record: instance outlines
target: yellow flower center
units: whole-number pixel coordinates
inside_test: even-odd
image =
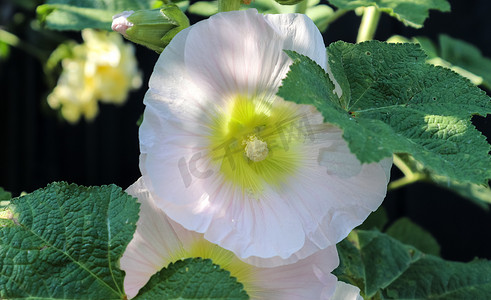
[[[209,154],[213,162],[217,164],[224,178],[247,194],[253,197],[260,196],[266,185],[280,189],[282,184],[286,184],[286,180],[297,171],[303,158],[301,152],[301,145],[307,138],[313,139],[307,117],[301,115],[296,104],[277,99],[266,99],[259,97],[236,96],[229,101],[229,106],[216,112],[212,119],[209,140]]]

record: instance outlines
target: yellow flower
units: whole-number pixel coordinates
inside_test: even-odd
[[[63,70],[56,87],[48,97],[48,104],[54,109],[60,109],[64,118],[71,123],[76,123],[82,116],[87,120],[92,120],[98,112],[97,100],[107,103],[124,104],[129,90],[141,87],[141,75],[138,70],[133,47],[129,44],[125,44],[119,34],[88,29],[81,31],[84,43],[73,47],[73,57],[63,59],[62,64]]]

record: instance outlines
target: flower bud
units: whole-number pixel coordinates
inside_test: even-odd
[[[131,11],[127,11],[113,16],[112,29],[120,33],[126,38],[131,41],[145,46],[159,53],[165,48],[176,34],[183,29],[189,26],[189,21],[187,17],[176,5],[170,4],[158,9]]]
[[[282,5],[294,5],[299,3],[305,0],[274,0],[278,3]]]

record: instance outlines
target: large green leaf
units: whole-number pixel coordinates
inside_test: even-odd
[[[430,174],[430,178],[431,182],[435,183],[440,186],[446,189],[450,190],[471,201],[478,206],[485,210],[489,210],[491,202],[491,190],[489,185],[481,185],[469,183],[464,183],[456,181],[449,180],[443,176],[441,176]]]
[[[237,282],[236,277],[231,277],[229,272],[212,263],[210,259],[192,258],[188,258],[171,264],[154,275],[145,286],[140,291],[135,299],[214,299],[233,300],[248,299],[248,296],[244,289],[242,284]]]
[[[440,57],[454,66],[457,66],[478,76],[482,77],[482,84],[489,89],[491,89],[491,59],[484,57],[478,48],[462,40],[452,38],[447,35],[439,35],[440,53]]]
[[[123,281],[124,273],[118,267],[120,259],[135,230],[138,217],[139,205],[135,199],[124,193],[118,186],[86,187],[63,183],[53,183],[44,188],[22,197],[13,199],[9,207],[12,213],[13,225],[0,228],[0,298],[73,299],[124,299]]]
[[[457,74],[447,69],[430,65],[425,63],[426,56],[419,46],[412,44],[390,44],[374,41],[357,44],[338,42],[332,44],[327,48],[330,68],[336,81],[337,90],[343,90],[340,98],[333,91],[335,87],[326,72],[309,58],[290,51],[286,51],[294,61],[278,93],[283,99],[302,104],[314,104],[324,117],[324,121],[339,126],[343,131],[343,137],[348,142],[350,149],[362,163],[378,161],[395,153],[408,153],[433,172],[462,182],[485,183],[491,176],[491,160],[489,154],[490,146],[483,135],[471,124],[470,119],[473,114],[486,115],[491,111],[490,99],[485,93]]]
[[[337,247],[340,255],[340,266],[333,272],[342,280],[355,284],[360,287],[364,297],[372,297],[377,294],[382,295],[384,299],[444,299],[448,300],[473,299],[487,299],[491,292],[491,262],[486,260],[478,260],[468,263],[452,262],[430,255],[425,254],[410,246],[405,245],[385,234],[375,231],[360,231],[353,231],[348,238],[339,243]]]
[[[376,6],[376,7],[385,12],[398,19],[405,24],[417,28],[422,27],[425,20],[428,18],[430,8],[444,12],[450,11],[450,5],[447,0],[327,0],[332,4],[341,9],[354,9],[360,7]]]
[[[411,39],[396,35],[389,38],[387,42],[393,42],[418,43],[428,56],[427,62],[433,64],[449,68],[472,81],[475,85],[482,85],[491,90],[491,59],[483,56],[481,52],[477,47],[462,40],[455,39],[447,35],[439,35],[439,48],[429,38],[422,36],[415,37]]]
[[[437,257],[427,255],[413,262],[410,267],[395,280],[384,290],[385,299],[430,299],[451,300],[474,299],[488,299],[491,294],[491,262],[486,260],[477,260],[467,263],[445,261]]]
[[[156,0],[64,0],[47,0],[46,4],[42,5],[37,8],[38,17],[45,25],[48,29],[63,30],[80,30],[86,28],[94,28],[107,30],[111,30],[112,16],[124,11],[135,10],[150,9]]]
[[[393,223],[386,231],[387,234],[395,238],[405,244],[411,245],[415,247],[419,250],[427,254],[430,254],[438,256],[440,255],[440,247],[438,243],[434,237],[428,232],[418,225],[414,223],[408,218],[402,217]]]

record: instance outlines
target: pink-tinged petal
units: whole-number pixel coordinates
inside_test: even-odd
[[[292,50],[309,57],[322,67],[325,68],[327,58],[325,46],[323,38],[315,24],[305,15],[301,14],[268,14],[264,17],[270,21],[284,39],[283,49]]]
[[[227,183],[218,175],[219,171],[210,165],[203,167],[202,171],[206,170],[212,172],[210,177],[196,178],[189,173],[190,185],[186,186],[182,174],[188,172],[187,165],[179,165],[175,163],[180,156],[171,157],[164,156],[160,164],[165,172],[152,169],[154,165],[149,165],[145,168],[150,172],[155,171],[151,182],[146,180],[149,189],[156,192],[154,198],[158,207],[165,211],[170,218],[175,220],[185,227],[205,234],[205,238],[223,247],[236,253],[239,257],[246,258],[250,256],[267,257],[280,256],[279,264],[284,264],[283,260],[302,247],[305,240],[305,234],[296,212],[272,191],[264,192],[264,197],[259,200],[255,198],[244,197],[241,191]],[[166,185],[154,186],[152,182],[164,182],[165,180]],[[169,195],[163,200],[159,195]],[[145,179],[150,177],[143,173]],[[152,158],[154,163],[159,160]],[[189,161],[185,155],[184,160]],[[141,159],[144,164],[146,159]]]
[[[151,276],[172,262],[170,254],[180,248],[181,244],[172,227],[162,211],[154,206],[151,200],[151,197],[144,184],[141,178],[126,190],[131,195],[138,197],[140,204],[140,217],[137,223],[137,229],[131,241],[128,245],[120,261],[120,267],[126,274],[124,281],[125,291],[129,298],[136,296],[138,292],[147,282]]]
[[[378,163],[362,165],[358,168],[352,166],[357,166],[357,159],[353,156],[353,161],[346,160],[347,169],[338,173],[332,173],[333,169],[328,169],[321,165],[306,162],[304,170],[291,181],[291,189],[285,191],[285,199],[299,214],[308,239],[303,248],[295,254],[298,258],[302,258],[318,250],[335,244],[345,238],[352,229],[362,223],[372,211],[376,210],[385,197],[387,181],[386,173],[383,167]],[[325,155],[321,150],[325,147],[321,144],[317,149],[317,153]],[[333,151],[333,158],[339,155]],[[350,153],[342,159],[349,158]],[[352,174],[349,178],[347,174]]]
[[[339,281],[336,286],[335,292],[332,298],[332,300],[363,300],[363,299],[360,295],[360,290],[358,287]]]
[[[189,34],[185,49],[186,67],[195,82],[199,82],[201,89],[216,100],[223,99],[239,94],[251,96],[265,94],[274,95],[288,71],[291,61],[282,49],[291,49],[306,55],[315,54],[312,58],[321,63],[325,63],[325,47],[321,35],[311,20],[304,16],[292,14],[279,16],[263,16],[253,9],[245,11],[213,15],[209,20],[195,24]]]
[[[301,300],[324,299],[330,299],[336,288],[337,278],[330,273],[338,266],[339,262],[337,251],[335,246],[331,246],[295,263],[273,268],[258,268],[259,287],[262,291],[257,295],[259,299],[278,300]]]
[[[286,204],[273,190],[264,191],[264,196],[260,199],[245,197],[241,195],[223,195],[215,198],[225,200],[222,206],[222,210],[218,212],[205,233],[205,238],[234,252],[243,259],[253,256],[267,258],[278,256],[285,259],[304,245],[305,235],[296,213],[293,209]]]
[[[113,16],[112,18],[113,20],[111,28],[114,31],[116,31],[123,35],[126,35],[126,31],[127,29],[132,27],[134,24],[128,21],[127,18],[132,15],[135,11],[125,11],[121,13]]]
[[[282,53],[282,43],[280,37],[265,19],[254,10],[249,10],[245,12],[232,12],[228,14],[220,14],[213,16],[206,22],[197,23],[189,34],[189,41],[185,49],[186,59],[186,67],[190,72],[195,82],[199,82],[202,88],[215,98],[222,99],[230,97],[237,94],[254,95],[258,92],[274,94],[274,89],[278,87],[283,73],[288,71],[287,56]]]
[[[244,286],[251,299],[291,300],[304,299],[330,299],[336,288],[336,277],[330,273],[339,265],[338,255],[335,246],[329,247],[295,263],[274,268],[260,268],[245,264],[230,252],[204,240],[203,235],[189,230],[172,221],[158,208],[154,204],[154,199],[148,191],[145,180],[141,178],[127,189],[128,193],[138,198],[141,205],[140,210],[140,216],[134,236],[120,260],[121,269],[125,271],[126,275],[124,283],[125,291],[129,298],[135,297],[140,289],[144,286],[152,275],[176,260],[190,257],[197,245],[203,249],[198,251],[200,257],[208,258],[216,263],[220,261],[224,264],[220,266],[232,273]]]

